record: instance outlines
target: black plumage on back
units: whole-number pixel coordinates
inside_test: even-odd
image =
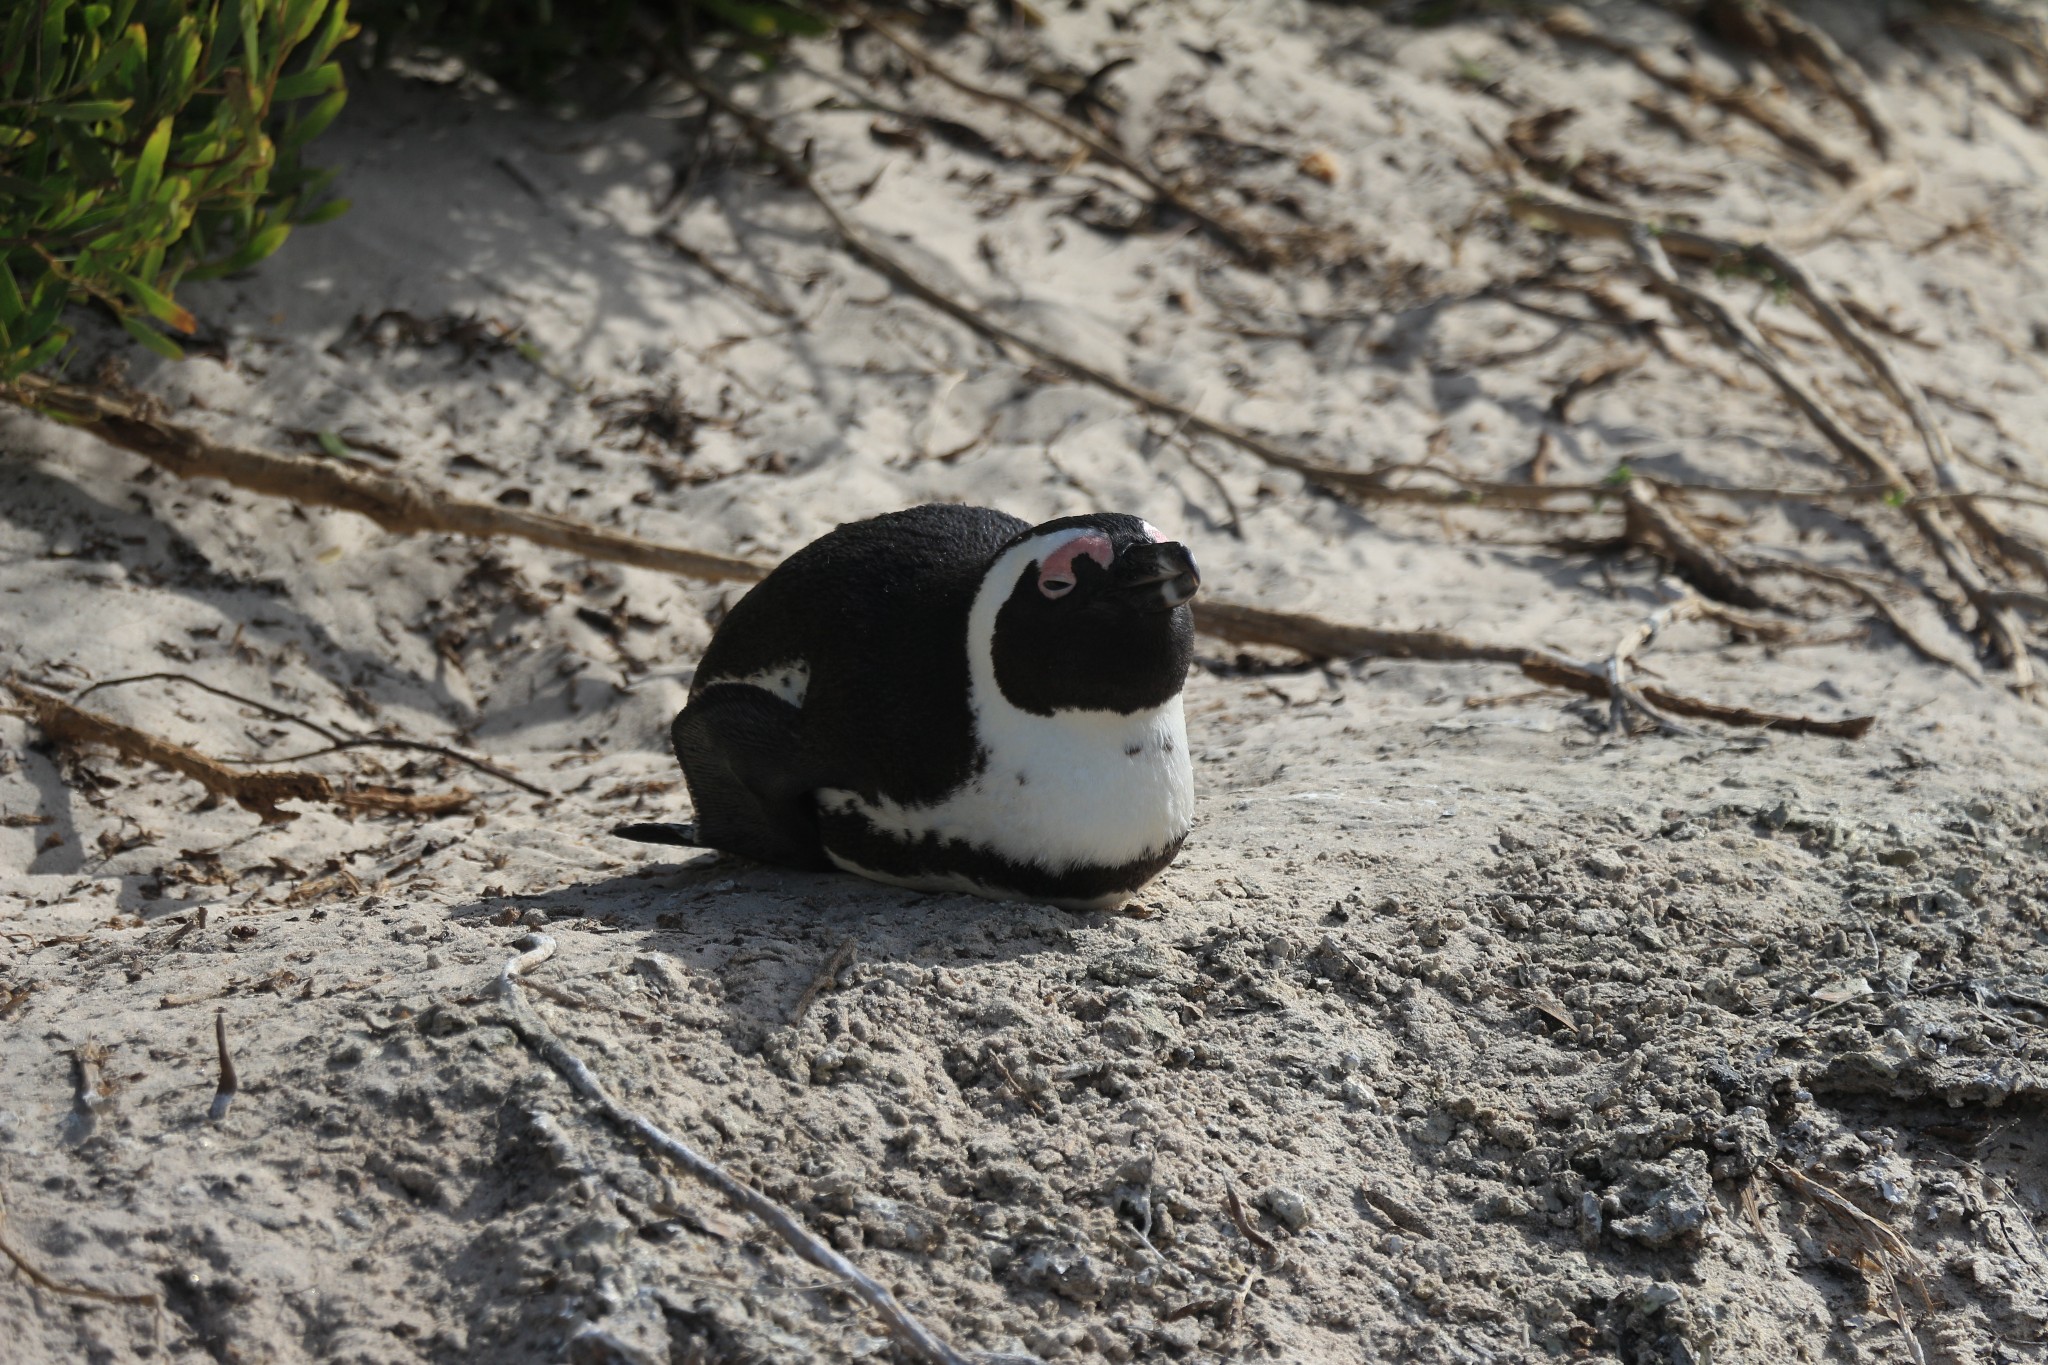
[[[757,675],[796,658],[808,663],[809,678],[799,731],[817,786],[840,787],[909,804],[936,800],[965,779],[975,761],[965,639],[968,611],[987,567],[1004,545],[1031,528],[1021,519],[993,510],[951,505],[927,505],[844,525],[793,554],[736,604],[720,625],[697,670],[691,700],[719,680]]]

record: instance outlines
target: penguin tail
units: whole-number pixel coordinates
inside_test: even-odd
[[[696,825],[683,822],[653,822],[649,823],[626,823],[615,826],[610,831],[612,836],[643,843],[696,848],[705,847],[698,841]]]

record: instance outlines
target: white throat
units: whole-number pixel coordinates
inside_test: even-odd
[[[1061,710],[1045,716],[1021,710],[1004,696],[995,675],[993,644],[998,613],[1027,567],[1090,531],[1076,527],[1027,540],[999,556],[980,586],[968,617],[967,642],[971,703],[981,767],[965,786],[929,806],[906,807],[893,802],[868,803],[849,791],[820,791],[821,803],[861,809],[877,826],[902,838],[958,839],[1017,861],[1060,871],[1082,866],[1120,866],[1161,852],[1184,837],[1193,823],[1193,782],[1180,695],[1158,707],[1126,714],[1109,711]]]

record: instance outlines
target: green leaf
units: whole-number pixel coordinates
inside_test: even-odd
[[[335,431],[323,429],[315,433],[316,439],[322,450],[331,457],[345,460],[351,458],[351,453],[348,447]]]
[[[22,74],[29,64],[23,56],[27,49],[28,27],[32,12],[25,6],[17,5],[4,27],[0,29],[0,54],[0,99],[13,99]]]
[[[96,89],[105,83],[110,75],[125,62],[137,56],[138,44],[146,55],[147,34],[141,25],[134,25],[120,39],[107,45],[96,60],[81,77],[78,84],[85,89]]]
[[[318,19],[322,0],[288,0],[279,25],[279,36],[282,47],[288,50],[300,44]]]
[[[43,117],[70,122],[104,122],[118,117],[129,110],[134,103],[132,99],[113,100],[86,100],[40,107],[37,112]]]
[[[29,297],[29,324],[14,328],[15,335],[30,338],[43,336],[57,325],[57,317],[63,316],[63,305],[71,294],[53,274],[46,274],[37,283],[34,294]]]
[[[196,330],[196,320],[190,312],[150,285],[124,272],[116,270],[108,272],[151,316],[182,333],[191,334]]]
[[[260,0],[240,0],[240,28],[244,58],[244,73],[252,88],[262,79],[263,65],[259,39]]]
[[[29,350],[18,366],[10,367],[17,374],[40,367],[56,356],[70,340],[70,333],[64,329],[43,338]]]
[[[189,18],[172,39],[167,51],[164,65],[167,75],[164,99],[176,104],[183,104],[191,86],[203,46],[199,36],[191,27]]]
[[[320,31],[312,40],[307,56],[308,62],[314,64],[325,62],[339,44],[355,34],[358,30],[347,22],[347,0],[334,0]]]
[[[116,180],[116,170],[100,140],[89,133],[61,124],[52,130],[73,170],[90,182],[104,184]]]
[[[120,320],[124,328],[147,348],[168,359],[181,360],[185,357],[182,349],[170,338],[157,331],[141,319],[131,315],[123,315]]]
[[[314,225],[329,222],[347,212],[351,205],[351,200],[344,198],[336,198],[327,201],[296,219],[300,225]]]
[[[272,89],[273,102],[298,99],[341,89],[344,85],[342,69],[338,63],[329,62],[311,70],[280,79]]]
[[[153,196],[159,184],[169,147],[173,120],[167,116],[160,120],[145,144],[134,171],[129,194],[130,209],[139,207]]]
[[[0,323],[12,323],[26,313],[26,305],[20,293],[11,270],[4,261],[0,261]]]
[[[344,90],[337,90],[319,101],[278,139],[279,152],[286,155],[294,154],[306,143],[326,129],[346,104],[348,93]]]
[[[69,0],[49,0],[42,9],[43,30],[41,35],[42,49],[42,64],[44,68],[55,68],[61,56],[65,40],[65,16],[70,7]]]
[[[47,180],[32,180],[0,172],[0,198],[14,198],[24,203],[50,202],[69,191],[68,187],[53,184]]]
[[[281,247],[291,232],[293,226],[288,223],[278,223],[265,228],[254,234],[246,244],[229,259],[224,268],[227,273],[245,269],[268,257]]]

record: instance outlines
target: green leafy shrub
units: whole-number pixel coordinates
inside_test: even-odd
[[[652,29],[677,47],[692,47],[700,36],[721,35],[765,49],[785,38],[829,33],[835,21],[823,0],[358,0],[357,13],[380,52],[422,48],[453,54],[506,88],[529,98],[552,100],[561,96],[564,82],[578,75],[607,77],[645,57],[647,44],[635,27]]]
[[[196,319],[173,298],[179,282],[243,270],[277,250],[295,225],[321,222],[344,211],[347,201],[326,196],[331,174],[302,164],[304,148],[342,111],[348,92],[336,49],[359,31],[346,0],[0,0],[0,384],[52,361],[70,338],[63,316],[67,306],[97,301],[143,344],[167,357],[181,354],[172,334],[193,332]],[[373,31],[378,52],[423,48],[449,53],[525,96],[550,98],[566,75],[646,70],[646,27],[681,48],[711,34],[764,49],[783,38],[829,31],[827,0],[358,0],[354,15]]]
[[[138,340],[165,355],[181,354],[163,328],[190,333],[195,319],[171,297],[179,281],[241,270],[277,250],[294,225],[336,216],[346,201],[322,198],[330,173],[305,168],[300,153],[340,112],[347,95],[335,48],[354,33],[344,0],[120,0],[111,3],[10,0],[0,21],[0,383],[51,360],[69,339],[62,315],[67,304],[93,300],[105,305]]]

